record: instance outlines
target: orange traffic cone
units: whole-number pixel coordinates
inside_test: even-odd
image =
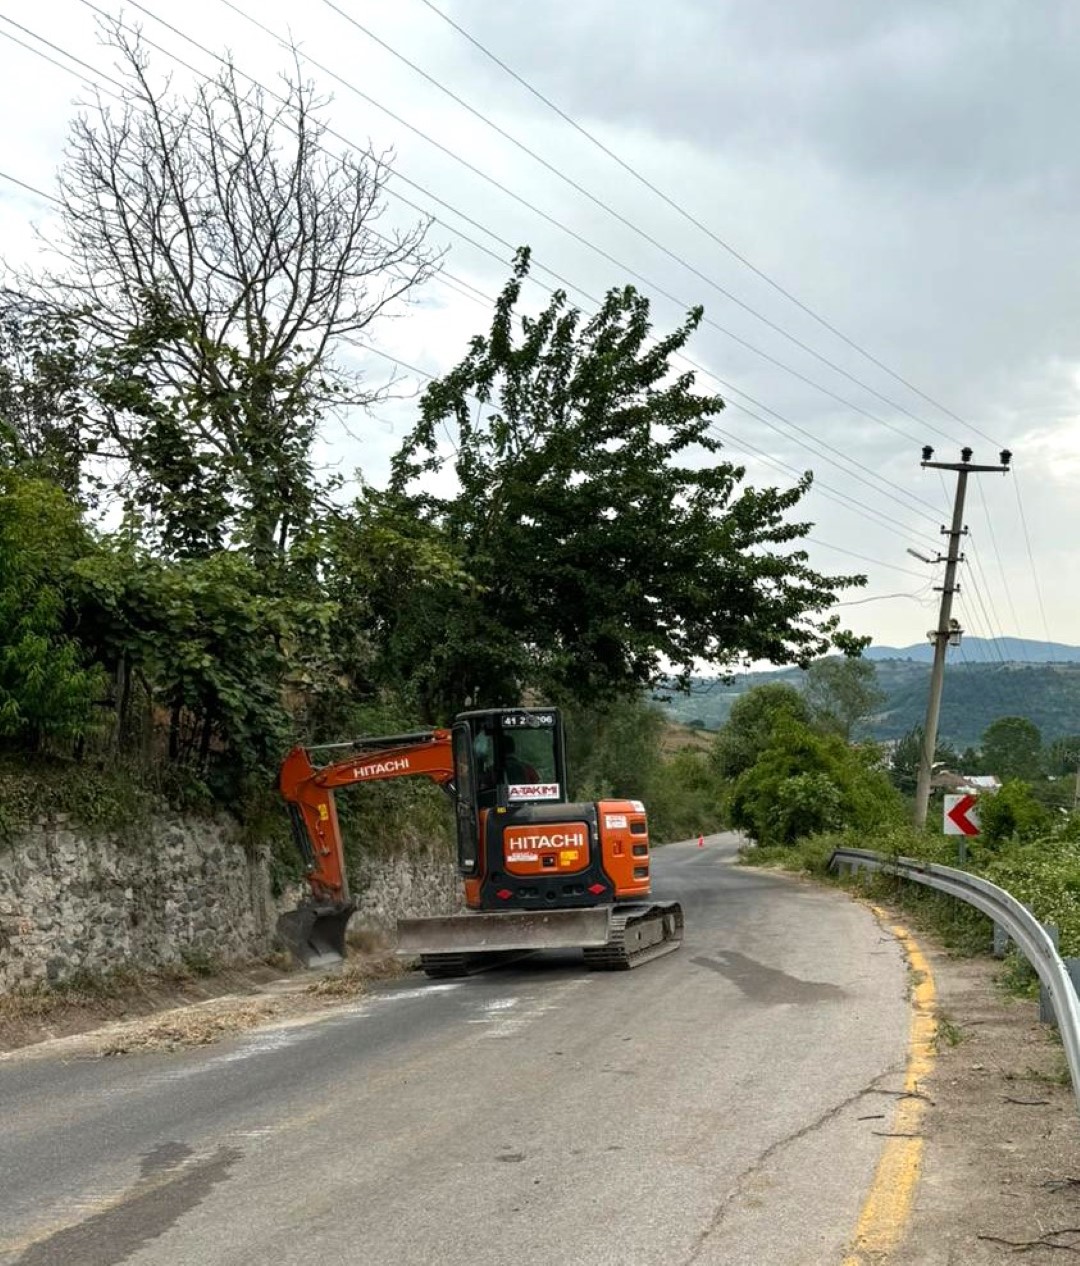
[[[698,844],[698,848],[704,848],[704,836],[699,834]]]

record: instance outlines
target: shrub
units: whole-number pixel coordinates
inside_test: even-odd
[[[1005,783],[995,795],[981,797],[979,809],[983,840],[992,845],[999,845],[1008,841],[1028,842],[1048,832],[1051,820],[1049,813],[1035,798],[1029,785],[1016,779]]]
[[[754,764],[736,779],[730,798],[730,822],[763,845],[792,845],[803,836],[843,828],[869,832],[902,818],[902,802],[879,765],[877,749],[850,748],[835,735],[823,735],[796,721],[781,718],[774,727],[771,741]]]

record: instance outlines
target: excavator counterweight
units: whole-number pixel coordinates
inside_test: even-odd
[[[346,925],[356,906],[349,893],[333,789],[360,783],[419,774],[431,778],[451,795],[455,812],[459,871],[463,877],[466,912],[456,915],[398,920],[398,954],[416,957],[429,977],[460,975],[541,950],[577,948],[591,969],[625,970],[677,949],[683,938],[683,915],[679,903],[651,901],[650,851],[645,807],[637,800],[569,803],[561,721],[556,708],[505,708],[459,714],[452,728],[355,741],[346,758],[316,767],[307,748],[293,748],[283,763],[279,785],[291,811],[294,838],[304,861],[312,901],[281,917],[278,933],[305,966],[324,966],[344,958]]]

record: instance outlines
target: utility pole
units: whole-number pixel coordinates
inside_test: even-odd
[[[946,561],[937,628],[927,635],[934,644],[934,657],[916,792],[915,823],[919,829],[926,825],[934,754],[936,747],[947,645],[959,646],[963,629],[951,617],[953,594],[959,590],[955,582],[957,567],[964,557],[960,551],[961,538],[968,532],[962,521],[968,476],[972,473],[1007,473],[1012,454],[1006,449],[1000,452],[1000,465],[972,465],[972,449],[962,448],[960,463],[934,462],[932,446],[924,446],[921,467],[957,472],[957,481],[951,527],[939,529],[949,537],[947,556],[933,561]]]

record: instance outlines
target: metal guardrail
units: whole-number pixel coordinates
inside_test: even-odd
[[[899,876],[947,894],[977,908],[1008,934],[1035,970],[1048,996],[1063,1043],[1077,1105],[1080,1111],[1080,1000],[1066,964],[1059,954],[1050,933],[1019,900],[1003,889],[979,877],[958,869],[905,857],[893,858],[868,849],[835,849],[830,860],[830,869],[873,870]]]

